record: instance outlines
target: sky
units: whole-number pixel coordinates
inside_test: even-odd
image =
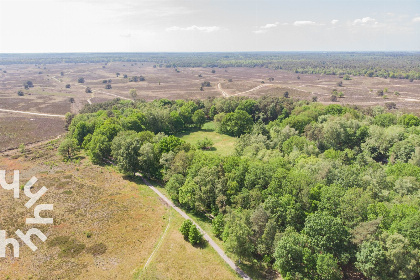
[[[0,53],[91,52],[229,52],[252,51],[420,51],[420,0],[271,0],[92,0],[0,0]]]

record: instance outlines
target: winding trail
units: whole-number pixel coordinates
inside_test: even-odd
[[[228,257],[224,252],[213,240],[204,230],[187,215],[184,211],[179,208],[170,200],[158,190],[140,174],[136,173],[135,175],[140,177],[148,187],[154,191],[161,199],[176,211],[183,217],[192,221],[196,226],[203,234],[203,238],[209,243],[228,265],[240,275],[244,279],[248,280],[252,280],[246,273],[235,264],[233,260]]]
[[[235,96],[246,93],[254,91],[266,86],[270,86],[273,84],[262,84],[249,90],[245,91],[230,95],[226,92],[225,92],[221,86],[221,83],[218,83],[218,88],[221,92],[223,96],[229,98],[227,97]]]
[[[65,118],[65,115],[48,114],[44,113],[39,113],[23,111],[12,110],[4,109],[0,109],[0,111],[13,113],[17,113],[26,114],[42,116],[53,117]]]

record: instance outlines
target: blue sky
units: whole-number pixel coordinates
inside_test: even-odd
[[[420,0],[363,0],[327,0],[321,1],[297,0],[279,1],[260,0],[256,1],[220,0],[123,0],[116,1],[106,0],[46,0],[42,1],[0,0],[0,52],[155,52],[252,51],[420,51]]]

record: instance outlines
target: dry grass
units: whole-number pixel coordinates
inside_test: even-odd
[[[10,181],[12,170],[18,169],[21,173],[20,185],[24,185],[33,175],[39,178],[34,191],[45,185],[49,191],[40,199],[39,203],[54,203],[54,210],[42,212],[41,216],[54,218],[54,225],[37,226],[49,238],[44,244],[35,237],[33,241],[39,249],[34,253],[25,245],[21,245],[20,258],[11,258],[11,250],[7,249],[7,257],[0,260],[1,278],[20,279],[129,279],[136,278],[155,247],[167,224],[169,210],[148,187],[135,180],[129,180],[110,167],[93,166],[83,155],[75,162],[63,163],[56,154],[57,141],[37,147],[28,149],[25,155],[15,152],[13,156],[0,156],[0,170],[6,170]],[[215,270],[216,275],[223,275],[222,279],[235,278],[235,274],[227,268],[215,252],[210,249],[188,248],[189,243],[185,242],[177,231],[181,218],[175,215],[172,221],[171,230],[149,268],[156,267],[156,273],[174,273],[169,279],[195,279],[189,276],[199,275],[199,280]],[[21,198],[14,200],[10,191],[0,190],[0,200],[2,207],[0,218],[1,228],[7,231],[9,237],[15,237],[14,233],[18,228],[25,232],[30,228],[25,223],[25,218],[34,215],[23,206],[27,200],[21,191]],[[161,255],[166,258],[167,246],[176,246],[182,249],[173,252],[165,263],[161,263]],[[198,267],[195,260],[201,260]],[[184,252],[188,258],[183,258]]]
[[[206,245],[201,247],[192,245],[186,241],[178,230],[184,219],[173,211],[170,228],[165,239],[160,249],[149,266],[144,272],[140,274],[140,279],[170,279],[174,280],[179,279],[204,279],[240,279],[217,254],[210,246]]]

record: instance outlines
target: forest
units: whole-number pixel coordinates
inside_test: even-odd
[[[181,67],[217,67],[221,68],[234,67],[264,67],[274,69],[281,69],[297,73],[308,74],[343,75],[347,75],[420,80],[420,53],[416,52],[249,52],[221,53],[204,53],[74,53],[52,54],[0,54],[0,65],[17,64],[44,64],[67,63],[110,63],[118,61],[130,63],[154,63],[156,67],[176,68]]]
[[[120,171],[129,176],[139,171],[148,176],[163,183],[172,200],[184,209],[208,216],[212,219],[213,232],[241,262],[257,263],[280,272],[284,279],[350,279],[352,275],[373,279],[420,279],[420,120],[418,116],[378,106],[365,108],[355,106],[325,105],[316,102],[300,101],[284,98],[264,96],[258,99],[240,97],[232,98],[211,98],[203,100],[175,100],[161,99],[150,102],[117,100],[85,106],[79,115],[66,114],[68,134],[58,149],[64,160],[72,160],[82,148],[94,164],[115,163]],[[198,130],[207,122],[214,122],[217,132],[238,138],[232,155],[221,155],[201,146],[197,147],[177,137],[180,132]]]

